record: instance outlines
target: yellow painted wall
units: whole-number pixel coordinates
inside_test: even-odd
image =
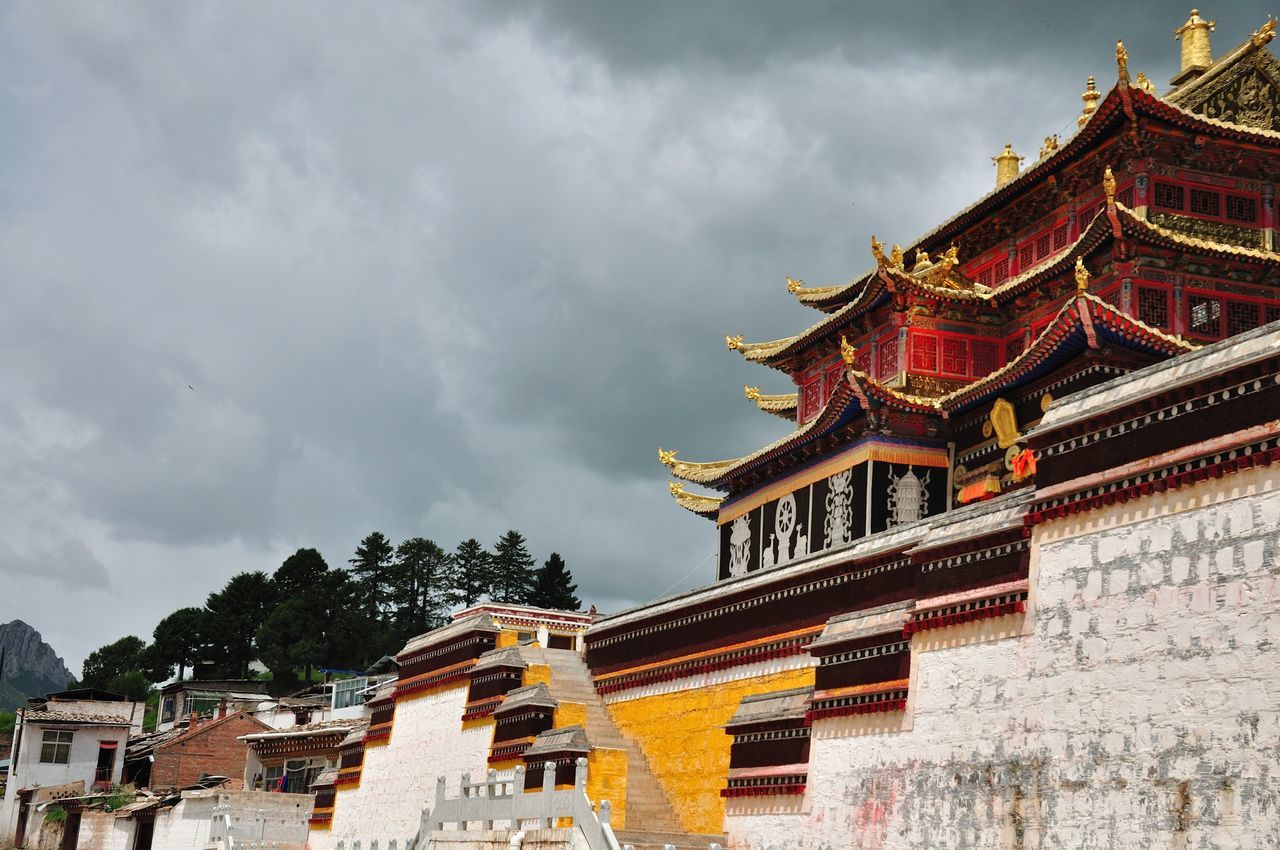
[[[585,704],[572,702],[559,702],[554,712],[553,723],[554,728],[560,728],[577,725],[582,726],[585,730],[587,713]]]
[[[611,825],[615,830],[625,828],[627,777],[627,754],[625,750],[611,748],[593,747],[588,756],[588,770],[587,797],[597,804],[605,799],[610,802],[612,811]]]
[[[541,664],[529,664],[524,671],[523,680],[523,686],[529,686],[541,683],[550,685],[551,675],[551,670],[549,665]]]
[[[725,806],[719,792],[727,783],[731,738],[723,728],[733,715],[744,696],[814,685],[814,668],[803,668],[729,682],[608,704],[610,715],[620,730],[639,744],[652,770],[668,795],[683,826],[688,832],[713,834],[722,832]]]

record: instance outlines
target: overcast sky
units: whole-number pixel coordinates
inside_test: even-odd
[[[904,244],[992,188],[992,157],[1007,140],[1031,159],[1047,134],[1073,131],[1086,75],[1113,85],[1115,37],[1163,89],[1176,68],[1185,3],[651,3],[57,3],[38,0],[0,4],[0,621],[30,621],[78,673],[85,653],[128,632],[145,636],[173,608],[199,604],[236,571],[273,569],[293,549],[312,545],[339,566],[368,531],[433,538],[448,549],[470,535],[490,544],[510,526],[524,531],[539,561],[559,550],[576,575],[584,601],[606,611],[713,579],[714,526],[673,506],[654,450],[660,444],[693,461],[735,457],[779,436],[789,424],[760,413],[741,395],[744,382],[788,392],[787,379],[725,350],[724,333],[768,340],[797,332],[818,317],[785,292],[787,274],[817,286],[845,282],[869,267],[868,235]],[[1235,3],[1216,10],[1215,50],[1221,54],[1266,20],[1267,5]]]

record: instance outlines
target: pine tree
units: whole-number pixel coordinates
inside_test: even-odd
[[[276,584],[264,572],[256,571],[234,575],[221,590],[210,594],[206,602],[203,635],[208,646],[208,658],[199,660],[216,660],[226,676],[246,676],[254,655],[252,643],[254,633],[275,607]],[[277,572],[277,577],[294,569],[301,573],[297,580],[302,587],[309,586],[311,580],[303,577],[318,569],[321,573],[328,567],[315,549],[300,550],[286,561]]]
[[[396,558],[391,574],[390,590],[397,638],[403,640],[436,627],[444,620],[444,615],[452,600],[454,579],[453,572],[453,558],[432,540],[418,537],[404,541],[397,547]]]
[[[494,567],[493,600],[517,604],[527,604],[533,588],[535,560],[528,551],[525,538],[515,529],[507,531],[497,542],[493,555]]]
[[[493,557],[474,537],[460,542],[453,556],[453,600],[470,608],[479,601],[482,596],[493,596]]]
[[[571,573],[558,553],[553,552],[543,566],[536,571],[532,593],[528,603],[538,607],[572,611],[578,611],[581,607],[581,601],[576,594],[577,586],[573,581]]]
[[[390,540],[378,530],[364,538],[349,561],[354,579],[363,596],[365,609],[373,615],[387,614],[390,610],[390,575],[394,561],[395,549]]]

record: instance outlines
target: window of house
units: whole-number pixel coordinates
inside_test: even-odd
[[[1226,214],[1227,219],[1247,223],[1256,223],[1258,217],[1256,199],[1249,197],[1229,194],[1225,196]]]
[[[917,372],[936,372],[938,364],[937,337],[930,335],[912,334],[910,341],[910,358],[911,370]]]
[[[800,419],[805,422],[812,418],[818,411],[821,401],[820,395],[822,382],[820,376],[812,379],[802,386],[801,390],[800,407]]]
[[[333,709],[339,709],[362,704],[363,700],[359,696],[360,692],[368,685],[367,677],[357,677],[335,681],[333,688]]]
[[[898,365],[898,346],[896,332],[880,341],[878,351],[878,375],[881,380],[892,379],[899,370]]]
[[[1137,310],[1139,320],[1150,326],[1167,329],[1169,325],[1169,309],[1168,305],[1169,295],[1167,291],[1148,287],[1137,287]]]
[[[1020,333],[1008,339],[1005,343],[1005,356],[1006,362],[1010,362],[1020,355],[1024,349],[1024,335]]]
[[[1280,305],[1268,305],[1266,308],[1266,322],[1268,323],[1276,321],[1280,321]]]
[[[1068,225],[1064,223],[1056,228],[1053,232],[1053,250],[1056,251],[1066,247],[1068,240]]]
[[[968,348],[967,341],[959,337],[942,337],[941,343],[941,370],[944,374],[962,376],[967,375]]]
[[[175,700],[173,696],[167,696],[162,700],[161,715],[161,722],[169,722],[173,721],[175,712]]]
[[[1221,301],[1217,299],[1195,294],[1188,296],[1188,322],[1191,333],[1216,338],[1221,336]]]
[[[982,341],[976,340],[971,343],[972,367],[972,376],[977,377],[984,377],[997,369],[997,348],[996,343],[989,341]]]
[[[1134,204],[1134,188],[1132,185],[1120,190],[1117,194],[1117,200],[1120,205],[1133,209]]]
[[[1020,267],[1024,270],[1030,267],[1034,260],[1034,246],[1029,240],[1026,244],[1022,245],[1019,251],[1019,257]]]
[[[1042,259],[1048,256],[1050,252],[1051,236],[1047,231],[1036,239],[1036,255],[1037,259]]]
[[[1240,301],[1227,301],[1227,335],[1234,335],[1254,328],[1259,325],[1259,307],[1256,303]]]
[[[993,285],[994,277],[994,267],[989,267],[978,272],[978,283],[989,288]]]
[[[1009,275],[1008,259],[1002,259],[997,261],[994,267],[994,279],[997,284],[1008,279]]]
[[[1190,211],[1195,214],[1213,217],[1221,216],[1220,207],[1221,196],[1218,192],[1192,188],[1190,192]]]
[[[47,764],[68,764],[73,733],[69,731],[48,730],[43,732],[40,756],[40,762]]]
[[[1182,210],[1185,205],[1185,190],[1180,186],[1156,181],[1154,185],[1154,200],[1155,206],[1173,210]]]

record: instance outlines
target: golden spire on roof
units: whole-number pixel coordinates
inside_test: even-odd
[[[1266,23],[1252,34],[1251,41],[1254,46],[1263,46],[1274,38],[1276,34],[1277,20],[1270,17]]]
[[[1016,178],[1023,158],[1016,154],[1012,149],[1011,143],[1006,143],[1002,152],[991,159],[997,167],[996,184],[997,188]]]
[[[758,386],[754,387],[749,385],[744,385],[744,391],[745,397],[749,400],[755,401],[759,399],[761,395],[760,389]]]
[[[1198,76],[1212,64],[1212,56],[1209,33],[1215,29],[1215,22],[1201,18],[1197,9],[1192,9],[1188,21],[1174,31],[1175,40],[1181,40],[1181,64],[1179,72],[1171,82],[1176,85]]]
[[[1082,294],[1087,292],[1090,280],[1089,272],[1084,265],[1082,256],[1077,258],[1074,270],[1077,292]]]
[[[1109,164],[1104,170],[1103,181],[1103,185],[1104,191],[1108,205],[1112,205],[1115,203],[1116,189],[1116,180]]]
[[[1057,134],[1050,136],[1046,136],[1038,157],[1042,160],[1055,152],[1060,148],[1059,138]]]
[[[850,366],[854,366],[856,359],[857,351],[855,346],[849,343],[846,336],[841,335],[840,344],[841,356],[845,363]]]
[[[1115,55],[1118,68],[1118,78],[1121,83],[1129,84],[1128,61],[1128,55],[1122,40],[1118,39],[1116,43]]]
[[[1097,110],[1097,104],[1101,97],[1101,93],[1096,88],[1095,78],[1091,75],[1087,78],[1086,89],[1081,95],[1084,105],[1082,112],[1077,121],[1079,127],[1083,127],[1085,123],[1089,120],[1089,116]]]
[[[727,347],[731,350],[737,350],[742,346],[744,336],[740,334],[735,336],[727,335],[725,338]]]

